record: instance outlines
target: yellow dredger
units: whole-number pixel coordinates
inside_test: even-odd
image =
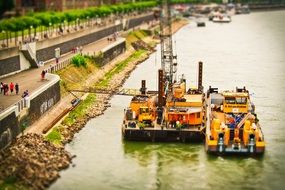
[[[206,113],[207,117],[206,128],[205,145],[207,153],[237,153],[260,154],[265,152],[265,146],[264,137],[256,114],[254,104],[251,102],[249,93],[244,86],[244,88],[237,88],[236,91],[226,91],[219,93],[217,88],[211,88],[211,86],[207,92],[207,108]]]
[[[165,75],[163,71],[159,69],[159,82],[158,91],[146,91],[146,83],[143,79],[139,95],[135,95],[132,99],[129,106],[125,111],[125,116],[122,128],[122,132],[125,139],[131,140],[154,141],[178,141],[185,142],[189,141],[202,142],[204,138],[205,125],[205,111],[204,96],[202,84],[202,61],[199,64],[199,68],[198,89],[191,88],[186,91],[186,81],[183,76],[179,81],[176,81],[170,86],[163,80]]]

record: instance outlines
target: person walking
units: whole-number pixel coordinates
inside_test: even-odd
[[[44,69],[41,73],[41,79],[44,80],[45,79],[45,75],[46,73]]]
[[[10,86],[10,93],[12,94],[14,90],[14,84],[15,83],[11,82],[9,88]]]
[[[17,82],[15,85],[16,96],[17,94],[18,96],[19,90],[19,86]]]
[[[9,89],[8,84],[5,83],[4,86],[4,95],[8,95],[8,91]]]
[[[3,82],[0,83],[1,95],[4,90],[4,86]]]

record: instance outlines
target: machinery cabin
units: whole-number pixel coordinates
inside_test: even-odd
[[[165,116],[166,126],[172,128],[187,128],[200,127],[203,123],[203,114],[204,116],[203,107],[203,94],[198,91],[199,90],[191,89],[187,91],[189,92],[186,92],[186,85],[185,80],[183,80],[179,83],[175,83],[173,86],[173,95],[168,101],[167,99],[165,110]]]
[[[138,127],[152,127],[152,123],[155,117],[155,113],[153,103],[154,105],[153,98],[147,95],[136,95],[138,96],[134,96],[131,101],[130,106],[125,112],[125,121],[128,122],[128,126],[133,128]]]

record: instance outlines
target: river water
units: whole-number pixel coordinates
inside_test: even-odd
[[[131,97],[114,96],[111,101],[112,106],[100,117],[90,120],[83,129],[66,148],[73,154],[78,156],[73,160],[74,165],[61,173],[61,177],[49,189],[53,189],[150,189],[285,189],[285,179],[285,98],[285,11],[253,13],[249,15],[234,16],[230,24],[218,24],[207,22],[205,28],[197,28],[195,22],[187,25],[174,35],[175,45],[175,51],[178,55],[178,72],[185,74],[189,85],[196,85],[197,77],[198,61],[204,61],[204,85],[206,89],[210,85],[224,89],[233,89],[237,86],[241,87],[245,86],[250,90],[265,135],[266,147],[265,156],[257,158],[208,156],[205,152],[203,144],[155,143],[133,142],[126,142],[122,140],[121,131],[121,125],[123,117],[123,110],[129,103]],[[139,66],[125,83],[124,88],[139,88],[141,79],[147,79],[147,88],[155,90],[157,83],[157,69],[160,65],[158,53],[154,53],[151,57]]]

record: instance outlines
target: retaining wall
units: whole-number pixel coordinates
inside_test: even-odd
[[[155,19],[153,14],[148,15],[143,17],[134,18],[129,20],[128,24],[126,29],[130,29],[136,27],[140,25],[144,22],[148,22],[153,20]]]
[[[114,32],[122,30],[122,24],[121,24],[100,30],[91,34],[86,35],[78,38],[73,39],[69,41],[57,44],[43,49],[37,50],[37,59],[41,61],[45,61],[55,58],[55,50],[56,48],[60,48],[61,52],[61,54],[64,54],[71,51],[72,48],[77,47],[83,46],[87,44],[91,43],[108,36],[114,33]]]
[[[30,99],[29,118],[30,123],[33,123],[43,115],[53,106],[60,100],[60,87],[59,80],[57,80],[54,84],[50,84],[49,87],[45,87],[39,90],[35,93],[33,95]]]
[[[124,38],[120,38],[118,39],[117,39],[116,43],[111,44],[113,45],[108,46],[105,48],[101,50],[102,54],[102,56],[97,57],[95,61],[95,62],[101,66],[102,66],[111,61],[119,55],[126,51],[126,40]]]
[[[12,140],[16,138],[16,136],[20,133],[20,129],[18,119],[14,110],[14,107],[13,107],[8,110],[7,111],[5,115],[1,115],[0,118],[0,150],[4,148],[9,145],[12,141]]]
[[[0,61],[0,76],[1,76],[11,73],[19,71],[21,69],[20,64],[20,56],[18,55],[8,58],[2,59]]]

